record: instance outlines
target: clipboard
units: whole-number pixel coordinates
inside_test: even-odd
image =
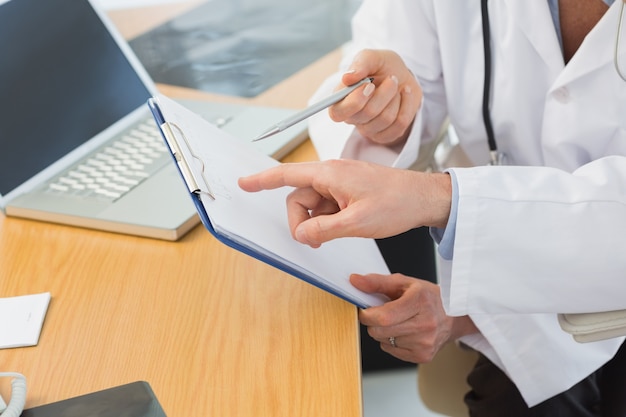
[[[362,238],[344,238],[330,241],[315,249],[294,240],[288,228],[286,198],[292,189],[287,187],[256,193],[249,193],[240,189],[237,184],[238,178],[276,166],[279,162],[253,148],[239,138],[233,137],[210,123],[178,103],[162,95],[158,95],[148,100],[148,105],[177,166],[184,183],[206,229],[222,243],[309,283],[361,308],[380,305],[389,300],[384,295],[364,293],[351,285],[348,279],[351,273],[365,274],[370,273],[389,274],[389,270],[374,240]]]

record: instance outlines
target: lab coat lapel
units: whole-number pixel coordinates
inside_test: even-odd
[[[553,74],[558,74],[563,68],[564,64],[558,40],[547,1],[543,0],[505,0],[506,9],[501,12],[512,14],[512,19],[520,28],[538,54]]]
[[[607,65],[613,65],[614,50],[618,24],[619,13],[622,2],[616,0],[598,23],[589,33],[583,41],[578,50],[561,73],[554,84],[555,89]]]

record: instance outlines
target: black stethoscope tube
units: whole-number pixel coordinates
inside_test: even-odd
[[[482,30],[483,34],[484,62],[484,81],[482,107],[482,115],[487,137],[490,154],[490,165],[497,165],[501,164],[502,158],[498,151],[492,124],[489,107],[491,90],[491,75],[492,65],[490,41],[489,15],[488,12],[488,0],[481,0]]]

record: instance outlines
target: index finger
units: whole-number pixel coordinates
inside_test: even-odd
[[[257,192],[263,190],[270,190],[286,186],[290,186],[300,188],[310,187],[317,172],[319,172],[319,162],[307,162],[303,163],[294,163],[282,164],[264,171],[245,177],[239,178],[238,183],[240,187],[245,191],[252,192]]]

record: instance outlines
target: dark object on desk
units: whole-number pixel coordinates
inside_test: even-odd
[[[215,93],[246,97],[254,97],[351,39],[350,20],[361,0],[266,0],[252,1],[230,0],[212,0],[130,41],[131,46],[155,82],[192,88]]]
[[[143,381],[139,381],[53,403],[24,410],[20,417],[166,417],[166,416],[149,384]]]

